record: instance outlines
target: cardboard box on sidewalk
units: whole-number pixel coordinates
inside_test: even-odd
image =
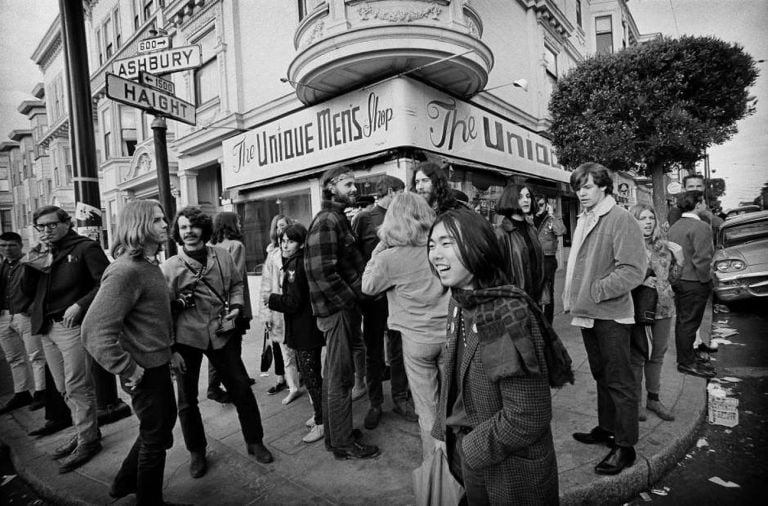
[[[738,424],[739,418],[738,409],[739,399],[729,398],[726,393],[719,384],[713,382],[708,385],[708,419],[709,423],[729,427],[734,427]]]

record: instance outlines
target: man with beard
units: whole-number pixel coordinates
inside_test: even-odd
[[[361,325],[361,316],[358,306],[361,290],[361,277],[365,266],[344,209],[355,204],[357,193],[354,175],[348,167],[341,166],[327,171],[321,177],[323,197],[321,210],[315,217],[310,225],[305,248],[305,267],[308,280],[313,313],[317,318],[317,326],[324,334],[327,345],[323,397],[323,418],[326,448],[338,459],[360,459],[376,457],[380,454],[379,448],[356,441],[353,429],[351,387],[354,383],[353,350],[362,346]]]
[[[444,170],[436,164],[432,162],[422,162],[416,166],[411,183],[412,192],[414,191],[427,200],[427,201],[437,214],[459,207],[460,205],[455,198],[453,192],[448,183],[448,178]]]
[[[174,349],[183,359],[175,369],[178,380],[178,414],[186,446],[191,455],[189,471],[192,478],[201,478],[207,471],[206,450],[207,444],[198,403],[198,383],[202,356],[206,355],[217,371],[237,411],[247,451],[263,464],[273,462],[273,456],[263,444],[263,429],[258,406],[249,382],[249,378],[241,358],[242,335],[235,325],[235,319],[242,311],[244,300],[243,278],[228,251],[218,247],[206,245],[213,232],[212,220],[199,209],[187,207],[178,212],[174,225],[173,239],[184,246],[178,254],[168,259],[161,267],[170,293],[175,319],[176,342]]]

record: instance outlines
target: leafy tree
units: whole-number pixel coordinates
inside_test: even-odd
[[[747,90],[756,80],[758,73],[754,59],[739,46],[711,37],[685,37],[677,39],[660,39],[610,55],[597,55],[582,62],[559,82],[549,104],[552,121],[550,132],[561,163],[571,168],[588,161],[596,161],[614,170],[636,170],[652,178],[654,190],[654,204],[662,222],[666,221],[666,192],[663,173],[677,167],[690,167],[703,156],[710,145],[723,143],[737,132],[736,121],[754,112]]]
[[[725,180],[721,178],[710,178],[706,183],[706,195],[709,206],[713,211],[720,209],[722,209],[722,204],[720,197],[725,194],[726,186]]]

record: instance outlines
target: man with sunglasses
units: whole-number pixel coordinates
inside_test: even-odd
[[[45,357],[58,391],[63,393],[72,413],[76,431],[74,436],[54,451],[53,457],[60,460],[59,473],[69,472],[86,463],[101,450],[100,435],[97,425],[96,396],[87,361],[87,353],[81,341],[81,323],[99,288],[102,275],[109,262],[98,243],[74,232],[69,214],[58,206],[43,206],[33,213],[34,228],[38,231],[40,241],[22,261],[26,265],[21,289],[33,299],[30,308],[32,333],[42,335]]]

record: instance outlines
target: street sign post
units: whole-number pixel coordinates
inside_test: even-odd
[[[170,36],[161,36],[144,39],[139,41],[138,40],[137,49],[140,53],[148,53],[156,51],[168,49],[171,47],[170,40]]]
[[[199,67],[201,63],[201,50],[199,45],[190,45],[146,54],[142,54],[129,58],[113,61],[113,73],[120,78],[129,79],[138,77],[140,71],[149,72],[160,75]]]
[[[141,71],[139,74],[139,81],[140,83],[151,87],[162,92],[175,96],[175,84],[171,81],[161,78],[150,73]]]
[[[176,97],[153,88],[107,73],[106,78],[106,93],[108,97],[119,102],[148,111],[157,115],[183,122],[194,126],[196,122],[196,107],[192,104]]]

